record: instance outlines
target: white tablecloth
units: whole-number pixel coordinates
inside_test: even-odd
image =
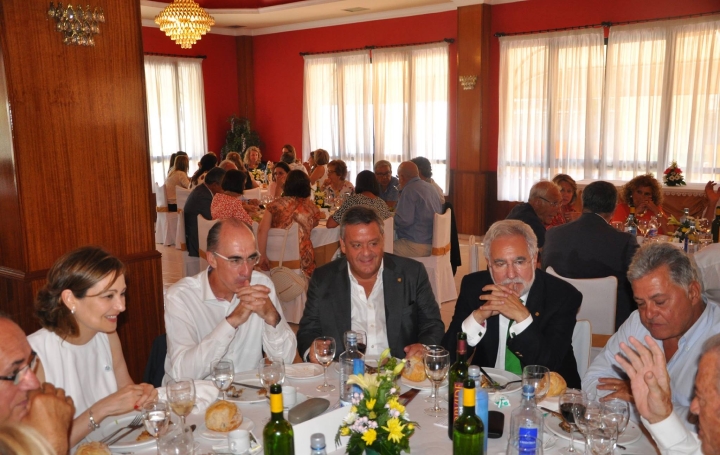
[[[330,228],[325,227],[325,222],[323,219],[320,224],[311,231],[311,242],[315,248],[326,245],[334,243],[339,241],[340,231],[340,227]]]
[[[689,183],[683,186],[667,186],[661,183],[662,191],[664,195],[691,196],[704,196],[705,192],[704,190],[706,183]],[[597,180],[589,179],[585,179],[576,182],[578,190],[582,190],[589,184]],[[619,180],[606,180],[618,188],[618,191],[627,182]]]

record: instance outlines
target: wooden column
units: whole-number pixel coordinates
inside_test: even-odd
[[[491,8],[489,4],[458,7],[458,77],[473,76],[477,78],[474,88],[466,90],[457,80],[457,169],[452,171],[453,196],[458,232],[468,234],[483,234],[487,228],[488,203],[493,197],[494,174],[489,168],[489,85],[489,72],[490,28]]]
[[[240,111],[238,115],[249,119],[253,126],[255,117],[253,58],[253,45],[251,36],[238,36],[236,39],[237,67],[239,106]]]
[[[97,0],[90,5],[104,8],[106,20],[95,39],[96,47],[70,46],[62,43],[62,35],[55,30],[55,21],[47,18],[48,0],[3,0],[0,4],[0,42],[4,67],[0,82],[0,105],[10,107],[11,123],[4,108],[0,116],[0,296],[0,309],[8,313],[30,334],[39,328],[33,316],[33,297],[43,284],[48,268],[63,254],[82,245],[100,245],[122,259],[127,265],[127,309],[120,318],[119,332],[130,372],[136,381],[141,380],[153,338],[163,332],[162,277],[160,254],[155,250],[153,219],[155,204],[151,188],[139,3],[135,0]]]

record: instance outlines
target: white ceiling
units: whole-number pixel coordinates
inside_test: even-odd
[[[208,13],[214,17],[216,24],[209,33],[233,35],[257,35],[359,22],[442,12],[454,10],[461,6],[487,3],[492,4],[506,3],[523,0],[307,0],[299,2],[262,8],[246,9],[207,9]],[[156,26],[153,19],[168,3],[146,0],[140,0],[142,20],[144,26]],[[349,12],[345,9],[366,8],[359,12]]]

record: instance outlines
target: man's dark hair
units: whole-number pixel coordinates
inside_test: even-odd
[[[226,171],[225,175],[222,181],[222,189],[225,191],[229,191],[241,194],[243,193],[247,176],[244,172],[237,170],[230,170]]]
[[[371,192],[374,196],[379,196],[380,192],[380,187],[376,176],[374,172],[368,170],[364,170],[359,173],[356,178],[355,191],[356,195],[362,193],[366,191]]]
[[[226,173],[224,169],[217,167],[210,169],[206,175],[205,179],[205,183],[209,185],[214,184],[221,184]]]
[[[340,238],[344,239],[344,235],[346,226],[350,225],[369,224],[375,222],[378,226],[380,231],[384,236],[384,222],[383,220],[376,210],[370,207],[361,205],[357,205],[350,208],[343,214],[340,225]]]
[[[424,178],[432,178],[432,169],[430,161],[424,157],[417,157],[410,160],[415,163],[418,168],[420,175]]]
[[[283,194],[285,196],[307,198],[310,196],[311,190],[309,176],[300,170],[294,170],[289,172],[284,185]]]
[[[582,196],[584,212],[604,214],[609,214],[614,212],[616,207],[618,194],[617,190],[613,184],[605,181],[597,181],[589,184],[583,191]]]

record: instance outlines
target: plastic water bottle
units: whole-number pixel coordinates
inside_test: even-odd
[[[510,437],[522,437],[535,438],[526,440],[524,444],[521,440],[522,450],[522,454],[535,454],[537,449],[536,443],[542,444],[544,426],[542,412],[537,409],[535,401],[535,390],[533,386],[527,384],[522,387],[522,401],[519,407],[514,410],[511,415]]]
[[[345,333],[345,342],[346,350],[339,356],[340,378],[340,399],[344,407],[352,404],[352,395],[356,389],[354,385],[347,384],[350,375],[355,374],[356,371],[364,372],[364,356],[359,350],[357,344],[357,334],[353,331],[349,331]]]
[[[316,433],[311,435],[311,455],[327,455],[325,439],[324,434],[320,433]]]
[[[484,434],[484,449],[483,453],[487,454],[488,434],[488,394],[486,390],[481,387],[481,379],[479,366],[473,365],[468,367],[468,377],[475,382],[475,396],[476,400],[475,408],[475,412],[478,418],[480,418],[485,429]]]
[[[652,216],[648,223],[648,229],[646,235],[647,239],[648,238],[656,237],[658,235],[659,223],[656,216]]]

